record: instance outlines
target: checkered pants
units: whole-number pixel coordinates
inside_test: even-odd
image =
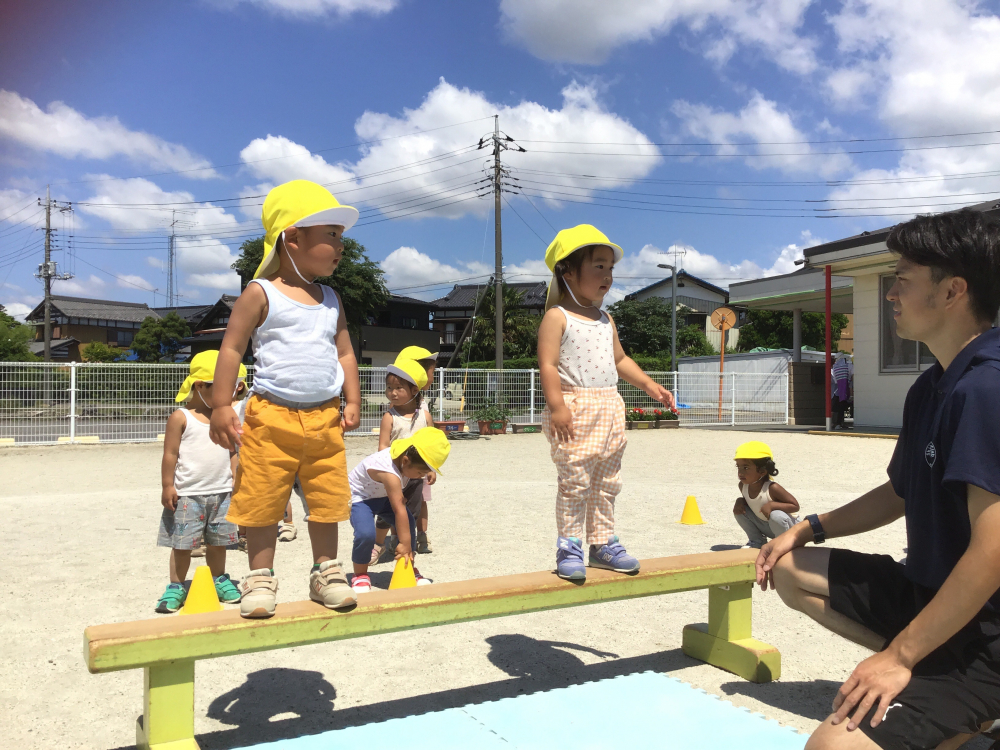
[[[575,439],[568,443],[560,443],[552,430],[550,410],[543,411],[543,430],[550,443],[552,459],[558,471],[558,487],[556,505],[557,532],[560,537],[579,537],[589,544],[605,544],[614,533],[614,502],[622,486],[620,474],[622,456],[626,445],[624,403],[615,387],[601,388],[575,388],[562,394],[566,404],[572,414]]]

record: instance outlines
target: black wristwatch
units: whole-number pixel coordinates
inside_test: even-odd
[[[817,514],[812,514],[805,517],[812,529],[815,544],[820,544],[824,542],[826,538],[825,530],[820,522]]]

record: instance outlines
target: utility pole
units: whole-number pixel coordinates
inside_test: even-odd
[[[60,203],[51,199],[50,186],[47,186],[45,204],[45,222],[44,259],[43,264],[39,265],[36,277],[43,279],[44,285],[44,361],[51,361],[51,336],[52,332],[51,309],[51,284],[53,280],[64,280],[72,278],[72,274],[58,274],[56,268],[57,264],[51,260],[52,244],[52,236],[55,231],[51,224],[51,215],[53,207],[62,212],[72,211],[71,203]],[[41,198],[37,201],[41,206]]]

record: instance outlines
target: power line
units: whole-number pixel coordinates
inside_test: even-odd
[[[891,148],[881,149],[863,149],[830,151],[782,152],[732,153],[703,153],[695,152],[673,153],[664,153],[660,151],[653,153],[603,152],[601,151],[573,151],[532,149],[529,153],[594,156],[637,157],[705,158],[769,158],[795,156],[802,157],[849,155],[872,153],[891,153],[980,147],[1000,145],[1000,141],[983,143]],[[636,147],[649,148],[655,146],[635,143]]]

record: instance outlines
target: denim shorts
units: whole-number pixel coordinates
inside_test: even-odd
[[[192,550],[203,546],[218,546],[235,549],[237,544],[237,526],[224,518],[229,509],[230,493],[179,497],[175,512],[163,508],[157,542],[157,546],[183,550]]]

